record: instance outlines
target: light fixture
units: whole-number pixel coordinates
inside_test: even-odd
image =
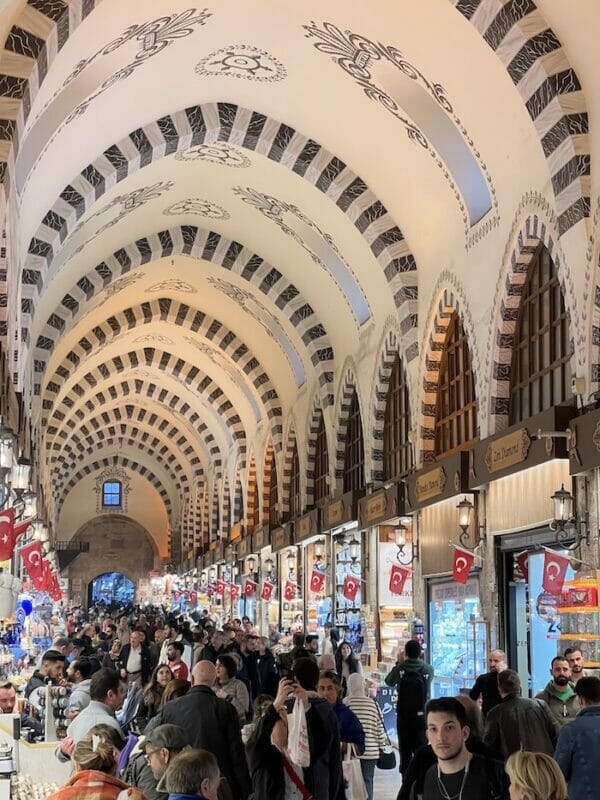
[[[23,494],[22,499],[24,505],[23,516],[26,519],[35,518],[37,513],[37,494],[30,488]]]
[[[201,582],[202,584],[206,584],[208,575],[206,570],[202,570],[200,578],[201,578]]]
[[[471,541],[470,528],[472,515],[474,511],[474,505],[468,498],[464,497],[456,507],[458,509],[459,525],[461,532],[459,535],[459,544],[466,549],[475,549],[485,539],[481,532],[485,526],[480,525],[477,534],[477,539],[473,544]]]
[[[589,546],[591,542],[587,513],[584,518],[580,520],[574,514],[574,497],[563,485],[551,497],[553,505],[554,518],[549,525],[550,529],[556,532],[556,540],[564,549],[573,550],[577,548],[584,542]]]
[[[274,560],[270,557],[269,557],[265,559],[264,564],[265,570],[268,577],[271,577],[273,573],[274,565]]]
[[[325,552],[325,541],[322,539],[318,539],[314,545],[314,556],[317,564],[320,564],[322,562]]]
[[[361,545],[359,540],[353,535],[351,540],[348,543],[348,547],[351,561],[355,562],[359,559]]]
[[[418,547],[412,535],[409,547],[407,544],[407,536],[408,524],[412,524],[411,518],[402,518],[394,529],[393,534],[393,540],[398,549],[396,555],[398,562],[403,565],[408,566],[418,557]]]
[[[21,454],[16,464],[13,465],[11,469],[11,487],[19,499],[29,486],[29,478],[31,470],[31,462]]]
[[[256,567],[256,558],[253,556],[248,556],[246,564],[247,572],[251,574],[255,573]]]
[[[294,550],[289,550],[286,559],[286,563],[289,575],[292,575],[295,569],[296,565],[296,554]]]
[[[12,468],[13,460],[13,456],[16,439],[15,435],[10,427],[6,426],[3,419],[0,417],[0,470],[8,471]]]
[[[215,567],[214,566],[209,569],[209,578],[212,583],[216,580],[217,571]]]

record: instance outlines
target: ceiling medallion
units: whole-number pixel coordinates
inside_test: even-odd
[[[154,284],[146,289],[146,293],[150,293],[166,291],[174,291],[184,293],[194,294],[197,293],[197,289],[186,282],[178,279],[168,279],[155,284]]]
[[[188,198],[180,201],[173,204],[164,210],[163,214],[168,216],[191,215],[196,215],[211,219],[229,220],[230,216],[226,210],[217,204],[200,198]]]
[[[247,156],[231,145],[227,143],[216,142],[211,144],[205,143],[176,153],[175,158],[178,161],[202,161],[224,166],[236,168],[247,168],[251,166],[251,161]]]
[[[130,273],[120,278],[108,285],[104,291],[105,295],[104,302],[124,289],[132,285],[141,279],[142,275],[141,273]]]
[[[133,340],[133,343],[137,344],[154,343],[166,345],[173,345],[174,341],[168,337],[163,335],[151,334],[146,334],[139,336]]]
[[[226,76],[262,82],[276,82],[286,78],[287,72],[283,64],[276,58],[266,51],[249,45],[232,45],[215,51],[204,58],[196,65],[195,72],[202,76]]]

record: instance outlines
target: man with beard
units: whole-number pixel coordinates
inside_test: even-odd
[[[587,676],[583,666],[584,662],[582,651],[578,646],[573,648],[568,648],[564,654],[568,662],[571,669],[571,681],[575,686],[579,679]]]
[[[506,654],[501,650],[492,650],[489,655],[489,672],[478,676],[472,689],[470,690],[469,695],[472,700],[478,701],[481,696],[481,704],[483,716],[486,717],[490,710],[501,702],[501,698],[498,687],[498,674],[507,669]]]
[[[460,800],[508,800],[508,782],[501,763],[481,756],[471,754],[466,748],[465,743],[471,732],[467,724],[465,707],[454,697],[444,697],[429,701],[426,707],[426,733],[428,741],[437,759],[437,763],[430,767],[425,776],[423,796],[417,795],[417,800],[448,800],[448,798],[460,798]]]
[[[536,699],[541,699],[547,704],[556,722],[561,726],[573,721],[580,710],[579,700],[570,682],[571,678],[571,669],[567,660],[564,656],[557,656],[552,659],[550,671],[552,679],[541,692],[536,695]]]

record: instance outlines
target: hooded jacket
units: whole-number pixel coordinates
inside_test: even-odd
[[[568,687],[571,693],[569,697],[564,702],[558,695],[551,680],[542,691],[535,695],[536,698],[544,701],[548,706],[554,718],[560,727],[573,721],[580,710],[580,705],[578,697],[574,692],[573,688],[569,683]]]

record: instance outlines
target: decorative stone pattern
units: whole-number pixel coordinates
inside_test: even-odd
[[[343,480],[348,419],[353,395],[357,390],[357,382],[353,368],[347,368],[344,373],[344,377],[341,386],[337,400],[338,408],[336,419],[336,443],[335,466],[335,477],[338,489],[341,489],[341,484]],[[359,396],[358,398],[361,411],[361,422],[364,418]]]
[[[549,167],[558,215],[558,226],[560,236],[582,220],[588,221],[590,216],[591,166],[588,113],[581,85],[556,34],[549,26],[532,0],[510,0],[504,4],[496,0],[450,0],[461,14],[473,25],[500,60],[519,93],[534,124]]]
[[[287,72],[281,61],[268,52],[250,45],[243,44],[241,45],[231,45],[212,52],[201,60],[195,67],[196,74],[203,77],[225,76],[253,81],[272,83],[286,79]]]
[[[263,524],[270,524],[270,494],[272,481],[279,485],[277,479],[277,472],[276,459],[274,453],[272,442],[268,442],[265,451],[263,475]],[[279,511],[279,502],[277,509]]]
[[[222,512],[221,517],[224,530],[229,530],[231,526],[231,501],[229,485],[227,474],[224,477],[224,483],[222,497]]]
[[[361,178],[353,173],[342,160],[288,126],[256,112],[225,102],[192,107],[147,125],[144,142],[132,134],[109,148],[75,178],[45,217],[61,225],[60,232],[43,222],[31,242],[22,275],[22,293],[21,338],[26,342],[36,302],[45,289],[50,267],[78,220],[87,209],[92,207],[107,186],[115,184],[140,168],[169,154],[208,142],[232,139],[248,150],[254,150],[298,174],[326,195],[352,222],[364,238],[380,268],[384,272],[400,315],[402,330],[406,342],[405,357],[409,362],[417,355],[416,324],[416,264],[401,232],[385,208]]]
[[[242,151],[230,144],[221,142],[215,142],[196,146],[183,151],[178,151],[175,155],[175,161],[190,162],[199,161],[214,164],[221,166],[236,168],[250,168],[252,161]]]
[[[259,497],[257,485],[256,465],[254,456],[253,455],[249,462],[247,483],[246,502],[246,511],[245,515],[246,525],[246,531],[250,530],[253,525],[255,509],[255,502]]]
[[[293,422],[289,427],[286,440],[286,444],[284,452],[282,491],[282,496],[280,502],[281,509],[284,516],[289,515],[291,507],[291,478],[294,450],[297,445]]]
[[[126,513],[128,509],[128,495],[131,490],[129,474],[120,467],[112,467],[102,471],[95,480],[96,504],[96,510],[98,514],[103,510],[107,513],[111,513],[111,511]],[[110,507],[106,508],[103,505],[103,486],[106,481],[118,481],[121,485],[121,505],[112,509]]]
[[[162,298],[124,309],[80,338],[77,345],[65,357],[52,376],[47,376],[47,380],[61,388],[78,367],[97,351],[134,326],[140,327],[160,320],[189,330],[199,342],[209,343],[233,361],[237,368],[236,373],[244,375],[243,380],[250,382],[259,398],[271,426],[271,433],[277,449],[281,449],[282,426],[282,410],[277,392],[269,376],[246,343],[218,320],[194,308],[168,298]],[[47,324],[41,345],[39,337],[34,366],[38,376],[45,372],[47,362],[60,335],[60,329]],[[42,407],[45,412],[51,410],[58,393],[45,391],[42,397]],[[36,395],[40,393],[40,383],[34,387]]]
[[[216,264],[248,281],[266,297],[285,315],[300,337],[317,375],[325,408],[333,402],[332,392],[334,352],[325,327],[310,305],[303,298],[295,285],[288,282],[279,270],[237,242],[226,239],[217,233],[204,231],[194,226],[183,226],[162,232],[120,249],[85,275],[69,290],[44,326],[36,342],[34,369],[36,375],[45,370],[45,366],[59,336],[67,333],[93,307],[92,300],[102,289],[106,292],[119,281],[140,279],[143,273],[129,271],[147,262],[161,259],[169,255],[182,254]],[[40,390],[37,380],[32,392],[37,395]],[[30,345],[28,329],[24,331],[26,343]],[[130,325],[128,319],[123,331]]]
[[[243,520],[243,490],[239,470],[236,475],[233,511],[233,517],[232,524],[234,525]]]
[[[309,421],[307,440],[306,492],[307,507],[312,507],[315,502],[314,489],[315,491],[315,470],[316,448],[317,437],[323,412],[321,406],[319,397],[317,394],[313,400]]]
[[[183,215],[198,216],[214,220],[226,220],[230,219],[230,214],[224,208],[213,202],[200,198],[188,198],[179,201],[166,208],[162,213],[166,216],[176,216],[178,217]]]

